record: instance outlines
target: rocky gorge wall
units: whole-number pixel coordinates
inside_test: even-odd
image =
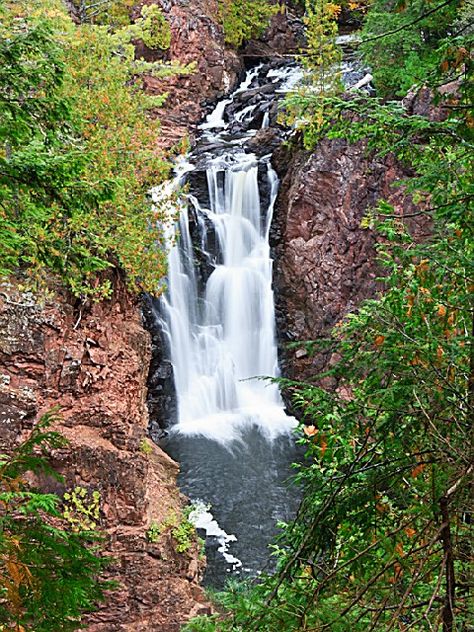
[[[54,454],[54,465],[64,477],[64,485],[42,480],[42,488],[60,493],[76,485],[101,493],[101,526],[107,537],[106,554],[114,558],[107,575],[118,582],[118,589],[110,592],[106,601],[86,622],[89,632],[145,631],[176,632],[189,617],[210,611],[199,583],[204,563],[195,544],[184,554],[176,553],[176,544],[168,532],[153,543],[147,536],[148,529],[180,514],[184,501],[176,485],[178,465],[148,439],[150,417],[146,403],[149,368],[157,369],[156,380],[170,380],[169,367],[164,372],[160,361],[161,349],[155,338],[155,364],[151,363],[151,336],[144,326],[141,303],[129,295],[121,279],[116,277],[112,299],[78,311],[71,297],[53,284],[44,295],[36,296],[21,289],[21,279],[11,279],[0,285],[0,451],[8,450],[21,441],[41,415],[60,405],[62,421],[55,427],[70,441],[69,447]],[[160,4],[170,23],[172,34],[171,47],[163,59],[177,59],[183,63],[197,62],[194,74],[160,79],[145,76],[142,87],[150,94],[170,93],[165,107],[156,112],[162,123],[162,147],[168,148],[190,136],[209,105],[231,88],[243,70],[242,58],[225,46],[222,28],[217,22],[217,0],[161,0]],[[266,46],[285,46],[286,19],[278,15],[266,40]],[[137,57],[156,60],[155,53],[137,44]],[[149,399],[152,421],[164,414],[163,409],[155,409]],[[144,309],[146,324],[152,329],[150,318]],[[142,2],[136,5],[134,11],[141,10]]]
[[[367,298],[373,297],[381,287],[377,279],[380,273],[376,258],[376,247],[379,237],[371,229],[362,227],[361,222],[368,210],[376,206],[377,200],[384,199],[394,206],[394,212],[402,218],[412,213],[414,205],[399,182],[410,174],[390,155],[380,159],[369,153],[365,142],[350,144],[341,139],[323,139],[313,152],[296,149],[280,149],[274,156],[273,162],[281,177],[282,183],[275,210],[271,239],[275,262],[274,279],[278,327],[280,338],[283,373],[290,378],[307,380],[328,367],[332,362],[331,352],[319,353],[310,358],[303,345],[288,351],[286,343],[320,339],[328,336],[335,324]],[[430,232],[426,221],[414,218],[405,219],[411,232],[420,240]],[[335,387],[330,378],[324,378],[322,386]]]
[[[160,0],[147,0],[137,2],[132,15],[138,16],[144,4],[159,4],[170,26],[171,32],[171,47],[165,53],[148,49],[139,41],[136,45],[136,57],[152,61],[178,61],[182,64],[195,63],[195,71],[186,75],[178,75],[162,78],[147,76],[143,77],[143,87],[148,94],[161,95],[167,92],[168,96],[164,107],[157,112],[162,125],[162,145],[167,148],[172,146],[193,135],[194,127],[201,118],[205,107],[227,92],[234,84],[243,68],[241,59],[236,52],[225,46],[223,30],[218,21],[218,0]]]

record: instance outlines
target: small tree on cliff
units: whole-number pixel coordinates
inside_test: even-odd
[[[305,80],[296,92],[288,97],[285,103],[287,123],[297,126],[305,125],[304,143],[308,146],[313,142],[324,122],[329,117],[327,97],[335,96],[341,89],[341,72],[340,65],[342,58],[342,53],[336,44],[337,28],[337,18],[341,9],[339,5],[329,0],[306,0],[305,5],[306,9],[305,18],[307,44],[300,57],[301,63],[306,70]]]
[[[264,31],[268,25],[271,17],[281,9],[279,3],[272,3],[268,0],[218,0],[220,18],[222,22],[224,31],[225,41],[230,44],[238,48],[246,41],[254,37],[260,36]]]
[[[104,589],[109,586],[98,578],[107,560],[99,556],[98,545],[100,537],[97,531],[73,528],[63,516],[60,498],[55,494],[41,492],[29,483],[33,475],[45,475],[60,480],[59,476],[50,465],[47,456],[50,450],[64,447],[66,442],[62,436],[47,429],[56,417],[52,412],[42,417],[29,436],[11,455],[0,455],[0,629],[18,632],[30,630],[36,632],[71,631],[79,628],[81,614],[94,609],[96,603],[103,598]]]

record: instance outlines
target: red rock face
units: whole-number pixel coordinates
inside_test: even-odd
[[[284,342],[290,340],[315,340],[328,335],[335,324],[367,298],[374,296],[379,288],[376,279],[380,271],[377,266],[375,249],[377,238],[373,231],[361,227],[361,222],[367,211],[381,199],[389,201],[400,216],[413,211],[413,203],[396,184],[408,174],[390,157],[382,161],[368,154],[365,144],[348,145],[344,140],[326,140],[319,144],[314,153],[300,151],[295,154],[284,179],[276,211],[274,231],[275,255],[275,282],[280,331]],[[306,379],[328,366],[331,361],[330,353],[317,355],[311,359],[301,349],[285,353],[286,371],[290,376]],[[413,220],[410,227],[421,239],[429,227]],[[284,157],[276,155],[276,161],[284,161]]]
[[[144,77],[144,87],[147,92],[158,95],[168,92],[168,97],[164,108],[156,112],[162,123],[162,146],[169,147],[175,144],[192,133],[197,122],[203,117],[205,105],[216,100],[232,87],[243,68],[241,61],[234,51],[225,47],[222,27],[218,21],[218,0],[161,0],[157,2],[146,0],[137,4],[135,11],[137,15],[144,4],[160,4],[171,28],[172,36],[171,46],[166,56],[168,60],[178,60],[183,64],[196,63],[196,70],[192,74],[161,79],[150,76]],[[156,53],[138,45],[136,56],[148,59],[156,59]]]
[[[189,616],[209,609],[198,583],[202,568],[196,545],[186,554],[177,554],[172,536],[164,534],[156,544],[148,541],[147,530],[152,523],[160,524],[173,514],[179,514],[182,501],[176,485],[178,465],[148,440],[148,450],[142,448],[147,435],[148,416],[145,405],[146,379],[150,354],[149,334],[143,329],[137,305],[132,302],[123,288],[116,291],[114,300],[94,307],[79,317],[61,294],[41,305],[32,295],[19,292],[14,285],[3,284],[0,298],[0,452],[15,445],[28,430],[39,415],[59,404],[63,420],[57,429],[70,440],[70,446],[54,455],[55,466],[66,477],[64,486],[46,480],[43,486],[59,493],[76,485],[101,492],[101,526],[108,536],[106,552],[117,560],[107,573],[120,584],[118,590],[111,592],[106,603],[89,618],[91,632],[111,632],[117,630],[144,630],[177,631]]]

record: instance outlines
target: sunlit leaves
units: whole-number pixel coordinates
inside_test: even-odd
[[[253,37],[257,37],[262,34],[268,25],[271,16],[278,12],[279,8],[279,3],[273,3],[268,0],[218,0],[219,10],[219,15],[223,25],[225,41],[233,46],[238,47]]]

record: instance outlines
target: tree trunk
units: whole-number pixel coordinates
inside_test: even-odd
[[[446,562],[446,589],[445,604],[442,612],[443,632],[454,632],[454,614],[455,592],[455,578],[453,552],[448,507],[448,498],[444,495],[440,500],[440,506],[443,523],[440,537],[443,547],[444,554]]]

